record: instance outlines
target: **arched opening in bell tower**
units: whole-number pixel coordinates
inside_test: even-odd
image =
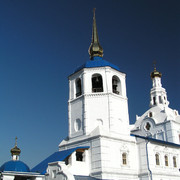
[[[81,80],[82,79],[78,78],[76,80],[76,97],[80,96],[82,93]]]
[[[120,95],[119,94],[121,95],[121,84],[120,79],[116,76],[114,75],[112,78],[112,89],[113,93]]]
[[[92,92],[103,92],[103,83],[102,76],[99,74],[93,74],[92,77]]]

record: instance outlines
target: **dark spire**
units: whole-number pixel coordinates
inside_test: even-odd
[[[95,12],[95,7],[93,10],[93,24],[92,37],[92,41],[88,51],[90,56],[90,59],[92,60],[94,59],[92,58],[96,56],[103,57],[103,49],[100,45],[98,36],[96,23]]]

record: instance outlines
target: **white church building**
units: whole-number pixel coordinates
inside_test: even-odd
[[[69,127],[68,138],[64,139],[59,145],[59,151],[54,153],[29,171],[23,180],[29,179],[56,180],[153,180],[180,180],[180,116],[177,110],[170,109],[166,91],[162,86],[161,80],[162,74],[154,68],[153,72],[151,73],[152,87],[150,91],[150,108],[140,117],[136,116],[136,123],[130,126],[129,121],[128,102],[126,92],[126,74],[122,73],[118,67],[103,59],[103,50],[99,42],[96,24],[95,13],[94,11],[92,41],[89,50],[90,60],[75,70],[69,77],[68,123]],[[20,178],[13,176],[15,170],[5,170],[2,165],[0,169],[1,173],[1,178],[5,180],[9,180],[6,174],[10,175],[12,179],[20,180]],[[19,161],[18,157],[11,160],[14,161]]]

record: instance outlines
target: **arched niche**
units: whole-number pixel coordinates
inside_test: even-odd
[[[121,83],[120,79],[116,76],[114,75],[112,78],[112,89],[113,93],[120,95],[122,95]]]
[[[92,77],[92,92],[96,93],[97,92],[103,92],[103,80],[101,75],[99,74],[93,74]]]
[[[80,96],[82,94],[82,90],[81,79],[79,78],[77,78],[75,82],[76,86],[76,97]]]

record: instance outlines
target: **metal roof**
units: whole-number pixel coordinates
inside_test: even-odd
[[[37,172],[43,174],[47,173],[46,172],[47,166],[48,168],[48,163],[54,162],[61,161],[65,160],[65,158],[72,154],[75,150],[80,149],[86,149],[90,147],[88,146],[81,146],[83,147],[78,147],[62,151],[59,151],[54,153],[41,162],[33,168],[32,167],[31,172]]]
[[[94,56],[93,60],[89,60],[84,64],[77,68],[75,71],[76,72],[84,68],[88,68],[99,67],[103,67],[108,66],[119,71],[120,71],[119,67],[103,59],[101,58],[103,57],[97,57],[99,56],[95,57]]]
[[[30,172],[30,170],[28,166],[23,162],[18,160],[19,161],[15,161],[11,160],[12,161],[9,161],[5,163],[0,167],[0,171],[3,172],[7,171],[11,171],[16,172],[14,171],[21,172]]]
[[[131,134],[131,136],[134,136],[138,138],[145,139],[149,141],[156,142],[158,143],[167,145],[176,147],[180,148],[180,144],[177,144],[170,142],[157,139],[156,139],[149,137],[140,136],[140,135]]]

